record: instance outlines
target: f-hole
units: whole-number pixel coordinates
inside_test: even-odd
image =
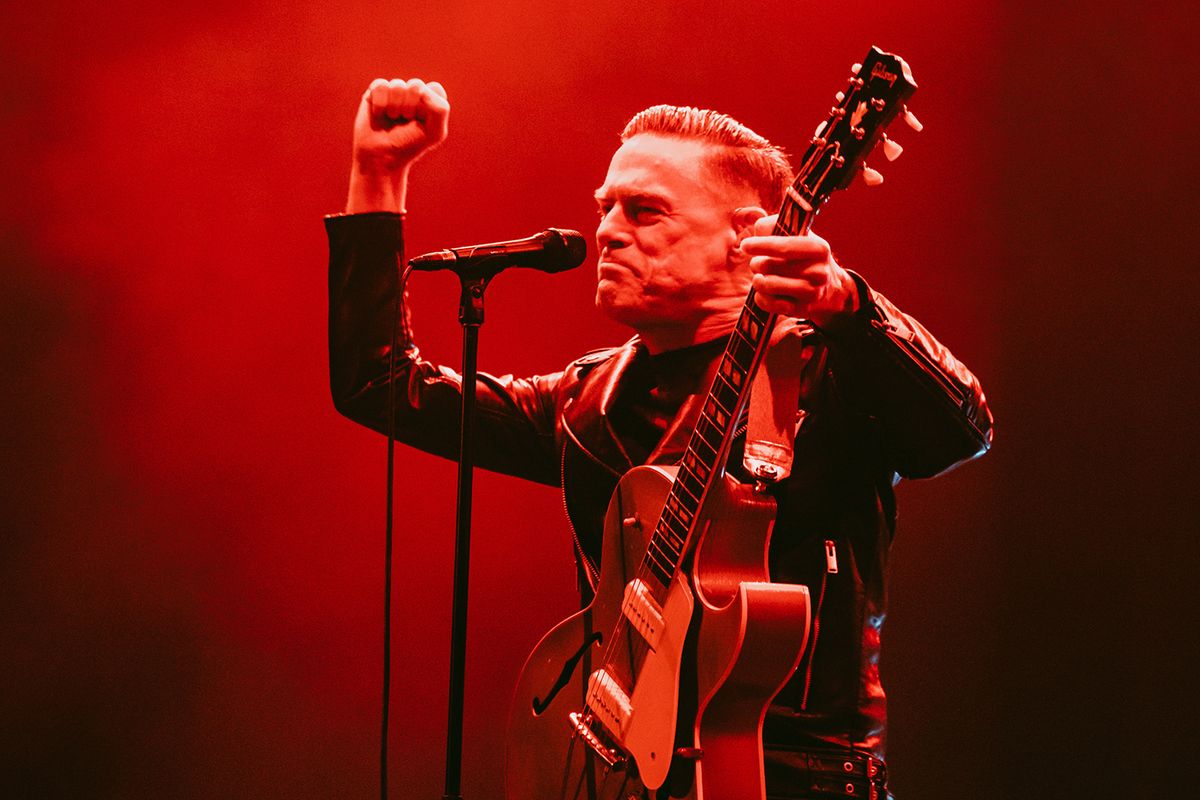
[[[603,635],[596,631],[589,636],[572,656],[565,662],[555,683],[550,688],[544,701],[535,695],[532,702],[532,709],[536,717],[540,716],[549,706],[558,693],[566,686],[575,670],[578,663],[589,648],[603,641]]]

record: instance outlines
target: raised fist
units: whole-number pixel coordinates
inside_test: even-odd
[[[355,162],[361,169],[389,172],[407,165],[444,140],[447,134],[449,107],[445,90],[440,83],[413,78],[409,80],[374,80],[364,94],[359,106],[354,127],[354,144]]]
[[[447,138],[449,108],[445,89],[438,83],[415,78],[408,80],[374,80],[363,95],[354,123],[352,173],[347,212],[382,210],[403,211],[408,169],[413,162]]]

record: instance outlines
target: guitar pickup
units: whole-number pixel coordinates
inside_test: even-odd
[[[656,650],[664,627],[664,620],[661,606],[654,597],[649,587],[638,578],[626,585],[622,607],[623,614],[647,643],[652,650]]]
[[[623,740],[625,730],[632,716],[633,708],[628,695],[615,680],[602,667],[591,674],[588,681],[587,706],[603,724],[608,731],[619,740]]]

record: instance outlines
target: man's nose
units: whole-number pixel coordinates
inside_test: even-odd
[[[619,206],[615,206],[607,212],[603,214],[597,228],[596,235],[596,241],[599,250],[612,249],[617,249],[627,246],[630,240],[626,222]]]

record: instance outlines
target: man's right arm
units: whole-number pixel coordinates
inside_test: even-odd
[[[346,213],[325,218],[330,248],[329,281],[329,332],[331,392],[336,409],[353,420],[383,433],[393,426],[398,440],[449,459],[457,457],[461,401],[461,378],[456,372],[421,359],[411,334],[401,281],[403,258],[403,212],[409,166],[421,155],[444,140],[449,109],[444,90],[436,83],[376,80],[364,94],[355,121],[354,154]],[[477,383],[478,414],[476,462],[481,467],[553,485],[560,483],[554,420],[559,374],[522,379],[481,374]]]

